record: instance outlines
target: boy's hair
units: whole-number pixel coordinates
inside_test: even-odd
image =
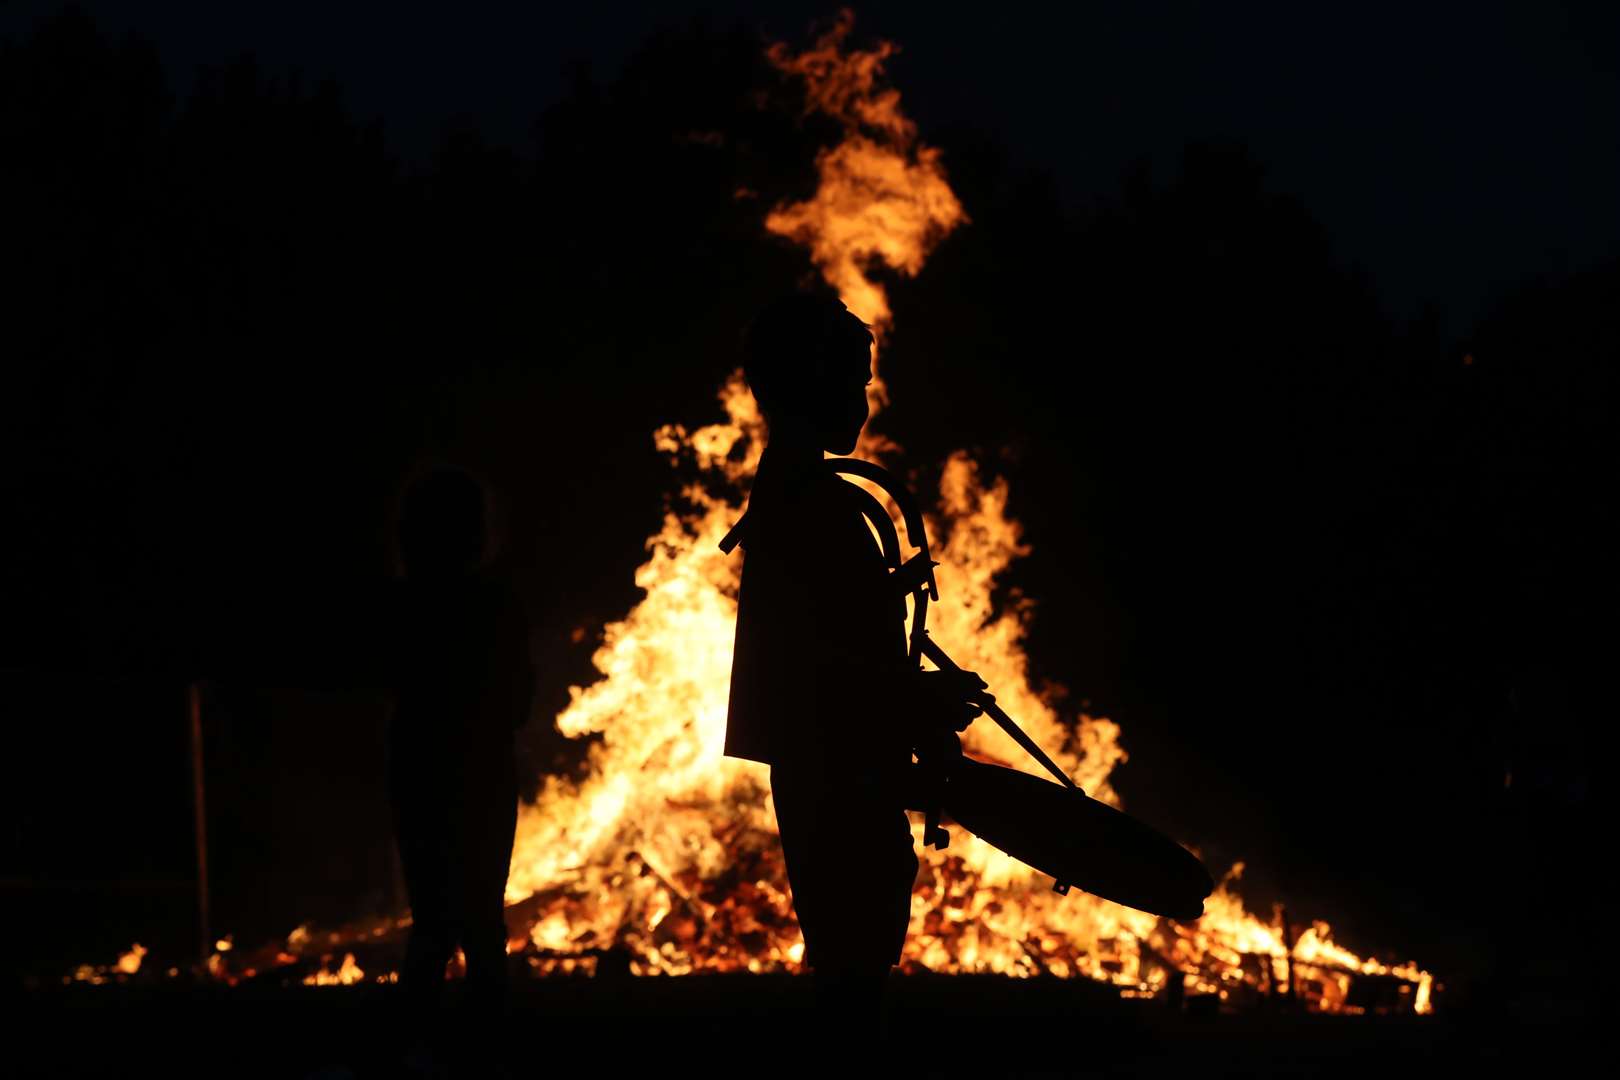
[[[872,331],[837,298],[826,294],[794,293],[783,296],[765,307],[745,332],[743,353],[745,377],[762,410],[768,413],[774,409],[791,408],[791,402],[802,397],[820,376],[828,355],[859,349],[862,356],[868,355],[873,338]]]

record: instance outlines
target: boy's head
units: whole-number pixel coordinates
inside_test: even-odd
[[[835,298],[826,295],[790,294],[767,306],[748,329],[744,346],[744,372],[750,387],[774,432],[789,428],[814,438],[822,450],[842,455],[852,452],[868,416],[866,388],[871,378],[871,330]]]
[[[437,578],[465,574],[476,570],[485,559],[488,540],[485,490],[468,472],[443,466],[418,477],[405,492],[399,526],[399,547],[408,576]]]

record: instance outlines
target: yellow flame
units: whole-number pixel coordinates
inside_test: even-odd
[[[549,778],[535,803],[522,811],[507,896],[535,904],[530,940],[557,965],[590,950],[621,947],[641,973],[799,968],[804,947],[791,912],[764,769],[721,754],[739,565],[715,547],[740,512],[739,500],[724,493],[746,484],[764,443],[762,420],[738,375],[719,394],[727,420],[694,430],[671,424],[654,433],[655,446],[672,460],[692,464],[705,479],[682,490],[683,507],[669,510],[635,579],[646,595],[625,618],[606,627],[593,661],[603,677],[588,687],[576,687],[556,726],[569,737],[595,736],[583,780]],[[1420,1006],[1427,1009],[1429,977],[1412,966],[1388,970],[1332,945],[1325,926],[1311,927],[1290,950],[1279,931],[1248,913],[1224,881],[1198,924],[1180,926],[1082,893],[1060,897],[1031,869],[971,836],[960,835],[946,852],[925,851],[903,962],[910,969],[1088,976],[1149,996],[1176,982],[1227,999],[1233,985],[1280,985],[1289,958],[1327,970],[1317,1007],[1341,1007],[1350,972],[1386,971],[1417,982]],[[812,49],[797,56],[776,45],[769,56],[779,69],[804,80],[808,108],[841,121],[845,139],[817,157],[819,187],[809,200],[772,211],[765,227],[805,245],[815,265],[855,313],[883,333],[893,322],[886,292],[867,272],[876,261],[904,274],[917,274],[933,246],[967,217],[948,185],[936,151],[920,144],[895,92],[878,85],[891,46],[845,51],[848,13]],[[1065,716],[1030,684],[1023,645],[1031,603],[992,604],[993,588],[1012,561],[1028,552],[1018,523],[1007,516],[1005,482],[985,483],[970,457],[958,452],[943,468],[937,514],[929,519],[943,601],[931,612],[934,637],[962,663],[987,677],[1000,701],[1092,796],[1117,805],[1109,774],[1125,757],[1116,723],[1082,714]],[[1033,766],[998,728],[977,724],[964,740],[970,752],[1026,769]]]
[[[358,966],[352,953],[345,953],[341,965],[335,970],[325,966],[304,978],[303,983],[307,985],[322,986],[352,986],[364,980],[364,971]]]

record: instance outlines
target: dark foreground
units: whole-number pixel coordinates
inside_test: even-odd
[[[829,1074],[914,1076],[1027,1074],[1123,1076],[1446,1076],[1461,1068],[1553,1068],[1590,1059],[1596,1039],[1566,1018],[1319,1016],[1276,1010],[1233,1015],[1170,1010],[1163,1002],[1120,1000],[1106,987],[1083,982],[918,976],[895,979],[890,1044],[881,1058],[854,1046],[795,1044],[794,1031],[808,1004],[805,980],[777,976],[536,980],[519,985],[498,1047],[511,1077]],[[8,1011],[11,1031],[0,1074],[11,1076],[272,1076],[334,1080],[397,1076],[402,1035],[393,1020],[396,986],[219,988],[177,985],[76,987],[32,991]]]

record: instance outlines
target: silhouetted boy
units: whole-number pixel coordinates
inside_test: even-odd
[[[888,971],[898,960],[909,920],[911,887],[918,867],[906,807],[913,748],[939,726],[963,727],[964,711],[921,691],[924,682],[907,659],[906,610],[861,512],[861,492],[822,466],[824,451],[847,456],[867,419],[872,337],[867,327],[835,299],[795,294],[767,308],[750,328],[745,345],[745,375],[769,426],[769,438],[750,494],[725,747],[727,755],[767,763],[793,901],[806,943],[806,962],[816,974],[819,1017],[825,1033],[858,1037],[873,1032]]]
[[[470,1005],[481,1018],[496,1017],[504,1006],[506,979],[504,893],[513,841],[518,798],[513,731],[527,718],[532,685],[526,622],[516,597],[482,572],[487,546],[485,495],[480,484],[464,472],[442,469],[428,474],[409,487],[402,507],[399,542],[406,574],[392,628],[391,680],[395,697],[390,729],[389,781],[397,838],[413,916],[402,980],[415,1017],[423,1021],[436,1011],[448,960],[459,943],[465,955]]]

